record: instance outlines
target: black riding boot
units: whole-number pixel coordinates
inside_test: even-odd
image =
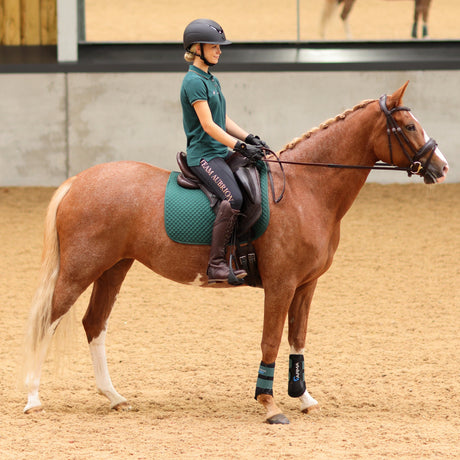
[[[225,200],[221,202],[213,227],[211,247],[209,262],[207,272],[209,283],[228,281],[230,271],[226,259],[226,245],[230,239],[239,211],[232,209],[229,201]],[[243,278],[248,274],[243,270],[235,270],[234,275],[239,279]]]

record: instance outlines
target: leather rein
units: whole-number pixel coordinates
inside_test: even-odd
[[[406,135],[393,117],[393,114],[398,111],[410,111],[410,108],[403,106],[396,107],[390,110],[386,106],[387,95],[382,95],[379,99],[379,105],[386,118],[388,142],[391,164],[379,162],[372,166],[325,163],[301,162],[282,160],[272,150],[264,148],[265,152],[274,156],[276,159],[261,158],[267,164],[268,170],[268,174],[273,198],[275,203],[280,202],[284,195],[286,179],[283,164],[344,169],[388,170],[395,171],[403,171],[407,172],[409,177],[415,174],[422,175],[428,166],[437,147],[437,143],[433,138],[429,138],[427,142],[418,150],[413,147]],[[275,198],[274,184],[269,162],[278,163],[283,174],[283,189],[278,198]],[[410,163],[408,167],[400,167],[393,164],[393,158],[392,135],[395,137],[403,152]],[[429,154],[424,166],[422,166],[420,159]]]

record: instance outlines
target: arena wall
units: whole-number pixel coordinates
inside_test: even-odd
[[[185,147],[179,98],[179,90],[183,73],[140,72],[136,73],[98,73],[0,74],[0,97],[2,108],[0,112],[0,186],[56,186],[69,176],[98,163],[120,160],[135,160],[147,162],[168,169],[175,169],[175,153]],[[361,101],[394,91],[410,79],[405,101],[430,135],[436,139],[450,164],[449,182],[460,182],[460,139],[457,135],[460,100],[458,85],[460,71],[400,71],[378,72],[372,71],[312,72],[221,72],[216,69],[215,74],[220,79],[227,101],[229,115],[242,126],[264,138],[276,151],[293,138]],[[368,181],[383,183],[407,183],[408,179],[403,172],[371,172]]]

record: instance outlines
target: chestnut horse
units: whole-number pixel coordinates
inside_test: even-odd
[[[379,160],[401,167],[424,178],[425,183],[443,182],[449,167],[434,141],[427,136],[419,123],[401,103],[407,83],[390,96],[365,101],[288,144],[279,154],[285,169],[273,168],[273,182],[278,191],[285,185],[284,198],[278,203],[270,203],[270,221],[264,234],[253,243],[258,255],[258,265],[265,295],[261,361],[256,388],[256,400],[266,408],[266,420],[270,423],[289,423],[275,403],[272,388],[275,364],[285,321],[289,317],[290,375],[288,388],[290,396],[299,398],[301,411],[306,412],[319,405],[307,392],[304,376],[304,350],[310,305],[318,278],[329,268],[338,245],[340,222],[365,182],[371,168]],[[180,283],[207,286],[206,269],[210,246],[179,244],[168,238],[164,224],[164,194],[170,172],[147,164],[135,162],[113,162],[92,167],[65,181],[56,191],[49,205],[46,218],[44,248],[40,280],[32,306],[26,337],[25,375],[29,395],[25,413],[41,410],[39,387],[41,371],[52,336],[58,339],[67,313],[86,288],[93,284],[89,305],[82,321],[89,345],[98,391],[109,399],[111,408],[118,409],[130,408],[127,400],[116,391],[110,379],[106,358],[105,341],[108,319],[124,278],[136,259],[162,276]],[[360,166],[365,169],[346,168],[342,169],[307,166],[326,163]],[[266,161],[275,160],[269,154]]]
[[[348,17],[354,4],[355,0],[325,0],[321,16],[320,23],[320,36],[323,40],[326,34],[326,26],[335,10],[339,5],[339,4],[343,3],[343,7],[340,16],[343,22],[344,27],[347,40],[352,38],[350,26],[348,21]]]

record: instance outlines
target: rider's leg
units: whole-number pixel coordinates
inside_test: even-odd
[[[240,210],[243,202],[242,194],[232,171],[223,158],[217,158],[207,161],[202,159],[199,166],[190,167],[194,173],[200,178],[207,188],[222,200],[213,227],[211,247],[208,269],[207,271],[209,282],[227,281],[230,273],[229,267],[226,262],[226,246],[230,239]],[[235,270],[234,275],[239,279],[243,278],[248,274],[243,270]]]

